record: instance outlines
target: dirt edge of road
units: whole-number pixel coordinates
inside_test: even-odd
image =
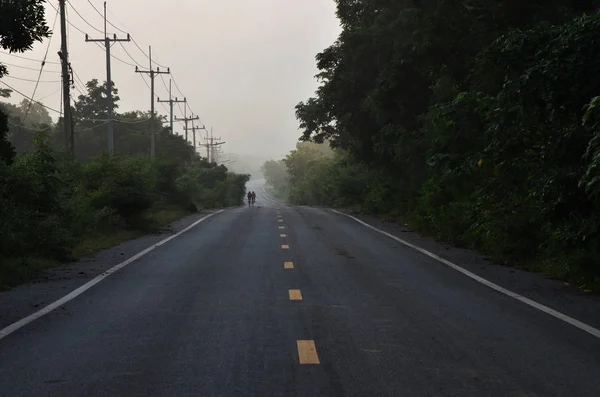
[[[354,211],[338,209],[339,211],[352,216],[410,243],[422,248],[498,285],[565,314],[594,327],[600,329],[600,295],[586,292],[562,281],[550,279],[540,274],[494,263],[481,253],[474,251],[455,247],[449,244],[440,242],[411,230],[407,227],[395,223],[383,221],[375,217],[358,213]],[[382,238],[387,238],[392,242],[394,241],[382,235]]]
[[[202,211],[186,216],[162,228],[155,233],[146,235],[103,250],[93,255],[53,268],[45,270],[33,279],[12,289],[0,292],[0,329],[5,327],[25,317],[55,301],[89,281],[98,275],[158,242],[184,229],[201,218],[216,211]]]

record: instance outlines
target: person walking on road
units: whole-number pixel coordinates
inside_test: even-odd
[[[252,192],[249,191],[247,194],[248,206],[250,207],[252,203]]]

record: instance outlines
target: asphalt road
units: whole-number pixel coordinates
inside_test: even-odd
[[[34,321],[0,341],[0,396],[440,396],[600,396],[600,340],[566,323],[490,289],[441,264],[351,220],[324,209],[282,206],[265,197],[257,184],[258,206],[230,209],[216,215],[138,259],[58,309]]]

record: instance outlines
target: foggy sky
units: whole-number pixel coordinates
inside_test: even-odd
[[[113,0],[108,2],[108,19],[118,27],[130,33],[145,51],[152,44],[153,58],[162,65],[170,67],[174,78],[202,123],[214,127],[214,134],[226,140],[225,151],[243,154],[257,154],[273,157],[281,157],[294,146],[300,133],[294,114],[294,105],[312,95],[316,87],[314,76],[317,72],[314,58],[316,54],[333,43],[340,31],[333,0],[172,0],[163,2],[143,0]],[[106,79],[104,51],[92,43],[85,43],[84,34],[69,26],[69,43],[70,61],[76,73],[85,82],[93,78]],[[112,76],[121,98],[119,111],[150,109],[150,91],[132,67],[113,59]],[[34,98],[50,106],[60,110],[60,91],[49,95],[60,88],[59,82],[42,82]],[[69,0],[80,14],[95,27],[103,29],[103,20],[86,0]],[[94,38],[102,38],[103,34],[94,30],[81,19],[67,2],[69,21]],[[60,43],[60,25],[57,21],[47,60],[57,62]],[[5,82],[28,95],[32,94],[35,83],[6,78]],[[55,81],[60,79],[59,64],[46,64],[41,80]],[[123,44],[136,61],[148,68],[148,60],[132,42]],[[8,66],[10,75],[33,80],[37,78],[37,71]],[[39,67],[38,63],[0,54],[3,62],[35,68]],[[20,55],[41,60],[49,43],[36,43],[34,50]],[[155,80],[157,96],[168,100],[168,92],[158,76]],[[111,50],[114,56],[133,63],[120,45],[116,43]],[[47,5],[46,12],[48,26],[52,26],[57,11]],[[155,107],[159,114],[168,114],[158,102]],[[102,0],[90,0],[102,12]],[[10,101],[17,102],[23,98],[14,92]],[[175,123],[175,132],[182,133],[182,123]],[[108,32],[126,36],[109,25]],[[183,117],[179,108],[175,105],[175,115]],[[173,95],[182,99],[180,93],[173,88]],[[58,7],[58,0],[51,0],[52,4]],[[163,75],[167,86],[169,76]],[[58,115],[50,112],[54,120]]]

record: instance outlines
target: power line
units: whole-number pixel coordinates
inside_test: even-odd
[[[184,95],[180,89],[176,81],[172,75],[171,77],[173,82],[175,86],[178,91],[182,96]]]
[[[156,65],[163,68],[168,68],[169,70],[169,67],[162,65],[154,60],[155,59],[151,59],[152,62]],[[137,46],[148,59],[150,59],[149,55],[144,52],[139,46]],[[137,45],[135,42],[133,43]]]
[[[61,90],[62,86],[60,87],[56,90],[49,94],[39,98],[39,100],[45,99],[55,94]]]
[[[184,108],[183,110],[180,103],[177,104],[181,114],[183,115],[185,113],[184,110]]]
[[[177,102],[177,105],[180,111],[180,114],[183,115],[185,113],[181,106],[181,102]],[[161,79],[164,86],[167,91],[169,91],[168,87],[167,86],[165,81],[164,80],[163,76],[161,74]],[[185,94],[184,96],[180,91],[180,93],[185,99]],[[178,120],[176,121],[180,121],[182,120]],[[186,103],[187,105],[187,100]]]
[[[127,65],[134,67],[136,67],[136,65],[123,60],[117,57],[111,53],[110,56],[114,59],[119,61]],[[101,45],[96,42],[93,43],[98,47],[104,52],[105,50],[102,45]]]
[[[4,52],[0,52],[0,54],[10,56],[36,62],[42,62],[42,60],[39,60],[22,56],[13,54],[11,53]],[[44,63],[51,64],[61,64],[58,62],[47,61]]]
[[[160,77],[164,87],[165,87],[166,91],[170,91],[169,90],[164,79],[163,75],[160,75]]]
[[[148,88],[149,89],[151,89],[151,87],[147,81],[146,82],[145,78],[143,74],[140,74],[140,76]],[[164,108],[165,112],[167,112],[168,114],[169,111],[166,106],[163,102],[160,102],[161,106]],[[158,100],[158,95],[155,94],[155,95],[157,98]]]
[[[9,121],[8,124],[11,125],[35,132],[47,132],[47,130],[41,130],[28,127],[21,125],[16,124]],[[92,128],[85,128],[79,129],[75,132],[87,131],[91,131],[95,128],[101,127],[102,126],[108,123],[108,121],[104,121],[103,123],[96,125]],[[90,119],[80,119],[83,121],[90,121]]]
[[[76,72],[76,71],[72,69],[75,78],[74,80],[76,89],[78,90],[80,94],[85,96],[85,95],[77,84],[78,82],[80,85],[83,89],[83,91],[86,91],[87,90],[87,86],[86,85],[79,76]]]
[[[181,95],[184,96],[184,95],[181,90],[177,84],[176,80],[174,78],[172,74],[171,76],[172,80],[175,85],[176,88]],[[188,109],[192,112],[192,110],[189,104],[189,102],[186,102],[186,105]]]
[[[113,119],[116,121],[123,124],[136,124],[147,123],[151,120],[150,119],[151,118],[146,119],[135,121],[124,121],[127,119]]]
[[[23,69],[35,71],[37,72],[40,69],[34,68],[32,68],[15,64],[9,63],[3,61],[2,63],[9,66]],[[45,70],[45,73],[62,73],[59,71]],[[47,60],[46,63],[49,63]]]
[[[14,76],[8,75],[2,77],[5,78],[9,78],[23,81],[39,83],[58,83],[62,81],[60,80],[39,80],[22,78]],[[35,91],[37,88],[37,83],[36,85],[36,89],[34,89],[33,97],[34,95],[35,97]]]
[[[34,98],[38,88],[43,70],[48,54],[50,46],[54,33],[51,34],[49,38],[43,60],[40,66],[39,72],[35,86],[32,95],[31,94],[32,99]],[[31,107],[32,102],[29,103],[21,121],[23,123],[27,117]],[[55,17],[52,28],[52,32],[54,32],[59,13],[57,9],[56,12]],[[26,79],[21,79],[24,80]]]
[[[132,61],[140,67],[145,67],[142,65],[134,59],[121,42],[119,42],[120,45]]]
[[[150,55],[145,52],[131,35],[130,32],[127,32],[121,29],[108,20],[106,22],[116,29],[123,33],[130,34],[131,40],[138,49],[146,58],[150,59]],[[111,14],[121,25],[127,29],[128,29],[126,25],[121,21],[118,19],[116,15],[109,10],[107,8],[107,12]],[[164,68],[168,68],[168,67],[159,63],[154,60],[153,59],[154,64],[155,64],[160,67]],[[102,15],[96,7],[92,4],[90,0],[88,0],[88,1],[96,11],[97,12],[101,15]]]
[[[88,0],[88,2],[100,16],[104,19],[104,15],[98,10],[90,0]],[[122,33],[126,33],[128,32],[124,32]]]
[[[80,18],[88,25],[93,29],[100,33],[104,34],[104,31],[101,30],[95,27],[82,16],[72,4],[69,0],[67,0],[67,2]]]
[[[15,92],[16,92],[25,98],[42,106],[52,111],[61,114],[63,113],[55,109],[49,107],[40,102],[33,99],[24,94],[8,84],[4,81],[0,79],[0,82]]]
[[[68,20],[67,19],[67,23],[74,28],[83,34],[87,34],[87,33],[77,26],[73,24],[73,23]],[[47,3],[58,12],[58,9],[53,5],[49,2]]]
[[[82,89],[76,84],[75,83],[74,87],[81,96],[86,96],[86,95]]]
[[[46,132],[49,130],[47,129],[43,130],[37,129],[32,128],[21,125],[14,123],[13,123],[9,121],[8,124],[10,125],[34,132]]]

